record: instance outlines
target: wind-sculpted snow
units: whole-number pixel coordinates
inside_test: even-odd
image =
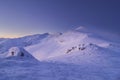
[[[40,43],[36,45],[26,47],[25,49],[35,57],[39,60],[43,60],[47,58],[52,57],[58,56],[73,52],[80,51],[80,47],[82,49],[86,48],[86,46],[93,44],[94,44],[99,47],[103,47],[105,48],[109,46],[110,44],[110,43],[106,41],[95,37],[96,38],[91,37],[88,35],[87,34],[73,31],[68,31],[70,32],[67,32],[61,35],[53,36],[48,37],[42,40],[41,43]]]
[[[72,31],[64,32],[66,33],[49,34],[51,35],[45,37],[39,38],[38,35],[35,38],[34,36],[30,37],[18,38],[16,41],[16,39],[12,42],[11,40],[7,39],[1,39],[0,42],[2,44],[7,44],[1,46],[0,50],[4,52],[5,53],[0,55],[0,80],[120,80],[120,43],[114,42],[106,39],[94,33],[90,33],[92,32],[83,28],[79,28],[77,29]],[[30,56],[29,58],[25,56]],[[8,47],[6,46],[8,43]]]
[[[95,34],[95,35],[91,33],[87,32],[87,34],[84,30],[84,32],[74,31],[69,31],[60,35],[50,36],[41,41],[42,42],[36,45],[26,47],[25,49],[30,53],[37,59],[40,61],[46,61],[51,63],[51,62],[68,64],[77,65],[80,69],[76,68],[77,70],[73,75],[77,73],[78,71],[80,75],[78,79],[72,79],[75,80],[119,80],[120,70],[119,66],[120,66],[120,46],[114,42],[106,41],[108,40],[103,39]],[[80,76],[84,76],[84,78],[80,78]],[[68,75],[67,78],[69,77]],[[69,78],[68,80],[70,80]]]

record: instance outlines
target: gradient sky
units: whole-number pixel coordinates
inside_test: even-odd
[[[80,26],[86,26],[91,28],[98,29],[110,32],[114,34],[120,35],[120,0],[0,0],[0,37],[16,37],[31,34],[41,33],[50,32],[63,32],[68,30],[73,29]]]

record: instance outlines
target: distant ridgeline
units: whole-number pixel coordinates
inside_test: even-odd
[[[43,34],[39,34],[27,36],[18,38],[11,38],[13,39],[9,38],[11,39],[7,38],[0,38],[0,54],[2,54],[9,50],[10,48],[15,46],[18,47],[25,47],[39,43],[42,39],[46,38],[49,34],[47,33]]]

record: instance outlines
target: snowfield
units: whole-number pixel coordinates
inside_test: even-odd
[[[92,66],[89,64],[90,65],[84,64],[78,65],[70,64],[56,63],[40,62],[28,60],[12,60],[8,59],[10,60],[4,59],[6,60],[1,60],[1,61],[0,65],[3,65],[1,66],[0,67],[0,75],[1,75],[0,79],[3,80],[118,80],[120,79],[119,75],[120,69],[119,71],[119,66],[114,67],[116,68],[107,67],[101,68],[103,67],[97,66]]]
[[[22,37],[23,38],[9,39],[0,39],[0,67],[0,80],[120,80],[120,43],[109,40],[86,29],[82,27],[80,27],[75,30],[72,30],[64,33],[50,34],[44,34]]]

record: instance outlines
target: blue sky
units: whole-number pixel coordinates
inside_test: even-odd
[[[80,26],[84,26],[95,29],[96,30],[107,31],[111,33],[119,35],[120,33],[120,4],[119,6],[120,1],[118,0],[0,0],[0,37],[17,37],[26,35],[30,34],[34,34],[50,32],[63,32]]]

